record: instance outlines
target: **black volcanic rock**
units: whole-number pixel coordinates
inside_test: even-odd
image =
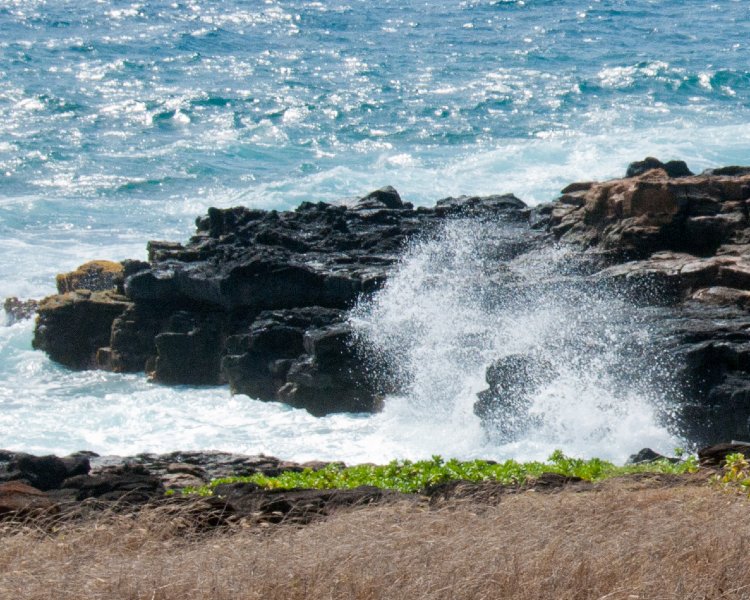
[[[167,384],[215,385],[223,382],[220,366],[222,351],[224,344],[226,322],[225,315],[216,311],[175,311],[169,318],[162,331],[153,338],[156,351],[156,357],[151,375],[157,381]]]
[[[750,443],[744,442],[724,442],[703,448],[698,451],[698,456],[701,466],[716,467],[723,465],[725,463],[727,455],[739,453],[744,455],[746,458],[750,458]]]
[[[526,219],[526,206],[512,195],[445,199],[434,208],[416,208],[402,201],[395,189],[387,187],[371,193],[348,206],[305,202],[294,211],[282,212],[235,207],[227,209],[212,208],[196,221],[196,234],[185,244],[157,240],[148,243],[149,262],[123,261],[124,297],[114,291],[94,292],[81,290],[45,299],[40,306],[33,345],[71,368],[97,368],[123,372],[146,371],[154,381],[167,384],[215,385],[228,382],[233,391],[266,400],[280,400],[318,415],[336,411],[376,411],[384,388],[373,375],[371,360],[356,342],[345,312],[361,298],[379,290],[412,237],[433,235],[448,218],[477,217],[521,223]]]
[[[233,335],[227,338],[225,355],[222,360],[222,370],[232,390],[252,397],[273,398],[282,387],[286,385],[291,367],[310,357],[305,348],[305,334],[310,329],[317,330],[337,324],[342,328],[346,316],[341,310],[318,307],[261,312],[246,328],[238,328]]]
[[[127,295],[136,302],[165,302],[216,307],[228,311],[262,311],[316,306],[343,309],[350,307],[361,294],[371,293],[382,284],[390,267],[397,261],[406,241],[414,235],[429,233],[448,214],[481,214],[514,219],[523,218],[525,205],[512,195],[441,200],[435,209],[416,209],[403,203],[391,187],[370,194],[350,207],[306,202],[291,212],[261,211],[239,207],[230,209],[210,209],[208,216],[198,220],[197,233],[188,244],[151,246],[151,268],[129,276],[125,286]]]
[[[541,385],[555,377],[555,367],[543,359],[529,354],[510,354],[496,360],[486,369],[486,378],[489,388],[478,393],[478,400],[474,406],[474,411],[491,429],[496,438],[505,442],[514,440],[532,426],[534,421],[527,412],[533,396]]]
[[[392,186],[388,186],[372,192],[366,196],[358,200],[355,206],[358,210],[367,209],[393,209],[410,208],[412,206],[406,207],[397,191]]]
[[[4,300],[3,307],[6,314],[6,322],[8,326],[21,321],[30,318],[36,313],[38,306],[38,301],[31,299],[23,300],[16,297],[9,297]]]
[[[628,166],[626,173],[627,178],[638,176],[652,169],[662,169],[671,177],[684,177],[693,175],[684,161],[680,161],[674,160],[663,163],[657,159],[652,157],[648,157],[641,161],[635,161]]]
[[[19,480],[27,483],[40,490],[44,491],[59,488],[63,481],[70,477],[87,474],[90,470],[89,456],[85,454],[76,454],[61,458],[53,455],[41,456],[36,456],[24,453],[8,453],[7,457],[0,455],[0,463],[6,462],[5,468],[0,470],[0,481],[10,481]]]
[[[96,368],[98,349],[109,346],[113,322],[132,304],[128,299],[114,292],[107,291],[91,292],[86,289],[46,298],[40,302],[32,347],[44,351],[54,360],[70,368],[77,369]]]
[[[405,203],[393,188],[383,188],[347,205],[305,202],[294,211],[268,211],[239,207],[210,210],[196,221],[196,233],[186,242],[153,241],[148,244],[149,262],[124,261],[114,289],[94,292],[79,289],[41,301],[33,345],[71,368],[99,368],[122,372],[146,371],[154,381],[169,384],[228,384],[233,391],[262,399],[282,401],[319,415],[339,411],[375,411],[393,384],[376,374],[390,368],[387,357],[375,356],[359,343],[348,319],[348,309],[381,288],[411,240],[436,236],[448,219],[473,219],[515,232],[503,242],[489,238],[481,243],[507,245],[487,251],[486,281],[476,282],[486,306],[502,307],[502,299],[519,294],[533,304],[533,290],[513,288],[512,277],[503,277],[505,261],[559,243],[578,250],[569,270],[552,279],[532,282],[539,289],[586,287],[617,295],[639,308],[639,326],[646,329],[653,352],[638,342],[630,345],[640,361],[665,362],[653,376],[666,405],[663,416],[677,433],[701,444],[750,436],[750,169],[730,166],[693,175],[682,161],[662,162],[651,157],[630,165],[626,178],[602,182],[570,183],[555,202],[530,209],[512,195],[446,198],[430,209]],[[497,360],[488,372],[489,389],[481,393],[475,410],[487,422],[491,421],[507,440],[533,424],[522,416],[536,389],[554,375],[544,361],[521,356]],[[640,375],[633,368],[637,360],[611,374],[625,386]]]
[[[362,486],[350,489],[319,490],[315,489],[269,490],[262,490],[253,484],[240,483],[219,485],[214,489],[215,499],[225,502],[233,514],[252,518],[257,521],[272,523],[287,523],[306,524],[316,519],[327,516],[341,509],[387,503],[405,499],[416,499],[416,496],[369,486]]]
[[[127,465],[106,469],[91,475],[81,475],[68,478],[60,485],[63,489],[74,490],[75,500],[80,501],[91,499],[128,505],[141,504],[154,500],[160,499],[164,496],[165,490],[160,479],[140,465]]]

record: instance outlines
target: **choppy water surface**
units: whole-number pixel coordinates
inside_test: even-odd
[[[53,275],[91,258],[143,258],[146,239],[185,239],[194,219],[208,207],[242,204],[283,209],[305,200],[331,200],[358,195],[390,183],[408,200],[422,205],[448,195],[513,192],[531,204],[551,199],[566,182],[620,175],[629,161],[649,155],[686,160],[692,169],[750,161],[750,73],[747,66],[750,7],[744,2],[571,1],[337,1],[121,2],[0,0],[0,295],[41,296],[53,291]],[[268,452],[290,458],[309,457],[373,460],[438,452],[465,456],[542,455],[559,446],[573,452],[621,457],[650,443],[667,452],[676,441],[654,423],[649,392],[627,401],[634,432],[617,442],[547,429],[509,449],[487,443],[469,411],[463,391],[446,400],[452,417],[438,424],[419,411],[418,394],[392,400],[382,416],[339,416],[318,420],[296,411],[215,390],[169,389],[148,385],[140,378],[98,373],[68,374],[29,349],[30,324],[0,329],[0,445],[35,451],[69,451],[84,447],[107,453],[196,447]],[[423,338],[421,365],[442,355]],[[475,389],[478,365],[460,386]],[[416,254],[404,270],[430,265]],[[594,389],[591,398],[600,405],[610,392]],[[580,392],[582,383],[573,377],[566,385]],[[529,306],[541,318],[549,308]]]

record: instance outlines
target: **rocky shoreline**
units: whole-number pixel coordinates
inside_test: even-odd
[[[648,159],[630,165],[624,178],[603,182],[581,182],[568,185],[553,203],[530,208],[513,195],[447,198],[430,208],[411,206],[392,188],[384,188],[348,204],[304,203],[292,212],[263,211],[246,208],[211,209],[196,221],[196,232],[185,244],[152,240],[148,245],[148,261],[92,261],[74,272],[58,276],[58,293],[39,302],[33,345],[67,368],[147,373],[153,381],[165,384],[228,384],[232,391],[307,409],[311,414],[378,411],[385,395],[398,390],[399,382],[388,376],[393,358],[371,350],[357,335],[347,316],[353,305],[381,289],[411,241],[433,237],[452,219],[473,219],[514,233],[492,242],[498,260],[492,283],[500,293],[516,294],[502,264],[563,244],[578,256],[565,278],[580,287],[607,289],[630,299],[651,339],[632,346],[643,362],[663,362],[664,419],[677,434],[698,446],[750,435],[750,167],[725,167],[694,175],[683,162]],[[533,354],[500,356],[487,370],[488,389],[480,393],[474,411],[510,439],[519,432],[502,424],[553,371],[548,364]],[[19,301],[5,306],[20,318],[34,309]],[[623,365],[620,377],[626,387],[639,368]],[[534,283],[555,287],[557,281]]]
[[[528,490],[553,491],[575,483],[582,490],[591,488],[591,482],[550,472],[521,484],[509,485],[493,482],[451,481],[411,494],[369,486],[346,489],[264,489],[253,483],[225,483],[215,486],[211,496],[183,495],[182,490],[196,489],[218,479],[250,476],[260,474],[271,477],[290,471],[317,470],[333,464],[342,468],[347,465],[320,461],[297,463],[263,455],[245,455],[222,452],[177,451],[164,454],[146,453],[128,457],[100,456],[93,452],[83,451],[62,457],[52,455],[40,456],[0,449],[0,519],[56,518],[82,518],[99,514],[103,511],[136,511],[144,507],[171,506],[176,508],[188,506],[193,517],[204,526],[218,526],[242,519],[267,523],[306,523],[344,508],[358,507],[403,500],[432,503],[469,497],[495,501],[500,495]],[[750,443],[725,443],[704,448],[697,453],[701,466],[710,471],[720,466],[728,454],[739,452],[750,458]],[[666,458],[647,448],[629,457],[632,464],[647,463]]]
[[[218,486],[213,497],[184,496],[180,493],[184,488],[199,487],[219,478],[248,476],[256,474],[275,476],[285,471],[301,471],[306,468],[317,470],[329,464],[321,461],[297,463],[263,455],[252,456],[220,452],[173,452],[159,455],[147,453],[129,457],[111,456],[102,457],[93,452],[83,451],[65,457],[32,455],[0,449],[0,519],[24,519],[29,517],[76,518],[99,514],[103,511],[134,511],[143,507],[170,506],[177,508],[189,504],[192,516],[207,526],[217,526],[240,518],[269,523],[286,522],[305,523],[343,507],[358,506],[406,498],[411,495],[370,487],[363,487],[350,490],[264,490],[251,483],[235,483]]]

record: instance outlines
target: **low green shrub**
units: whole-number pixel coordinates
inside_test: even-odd
[[[750,495],[750,463],[746,457],[741,453],[733,453],[726,456],[722,473],[712,476],[712,483],[728,491],[736,491]]]
[[[456,459],[445,460],[439,456],[433,456],[431,460],[415,461],[404,460],[391,462],[386,465],[371,465],[367,464],[348,467],[331,464],[319,470],[306,469],[300,472],[286,471],[275,477],[270,477],[260,474],[243,477],[220,478],[201,488],[186,488],[182,493],[205,495],[212,495],[215,487],[221,484],[247,482],[256,484],[266,489],[330,489],[351,488],[366,485],[409,493],[418,492],[432,486],[456,480],[465,480],[474,482],[493,481],[508,485],[521,484],[544,473],[553,473],[595,481],[615,476],[636,473],[667,473],[680,474],[697,470],[697,462],[694,456],[678,462],[662,459],[648,463],[620,466],[598,458],[584,459],[569,457],[557,449],[546,462],[536,461],[521,463],[511,459],[503,462],[496,462],[484,460],[460,461]]]

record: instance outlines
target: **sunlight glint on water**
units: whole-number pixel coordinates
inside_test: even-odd
[[[194,219],[212,206],[247,205],[281,211],[305,201],[340,201],[392,184],[406,201],[425,206],[450,195],[512,192],[531,205],[550,200],[568,182],[621,176],[629,162],[648,156],[684,159],[693,170],[750,162],[750,77],[746,61],[750,24],[746,3],[668,2],[597,0],[582,10],[580,2],[433,1],[430,6],[411,0],[370,2],[286,0],[212,3],[159,1],[119,5],[91,0],[51,3],[22,0],[0,3],[0,296],[40,297],[54,292],[54,275],[90,259],[144,258],[148,239],[184,241],[191,235]],[[587,380],[583,363],[570,373],[560,369],[529,410],[544,417],[537,432],[504,444],[488,440],[472,410],[474,394],[484,386],[484,366],[511,348],[541,347],[563,323],[577,321],[555,298],[489,312],[481,292],[443,268],[452,286],[431,280],[444,261],[485,269],[448,231],[449,249],[423,248],[402,265],[403,277],[372,308],[370,326],[380,319],[386,332],[405,315],[417,329],[399,350],[411,393],[391,400],[384,413],[371,417],[339,415],[319,420],[281,406],[229,395],[225,389],[161,388],[137,376],[67,372],[30,349],[31,324],[0,327],[0,446],[43,452],[69,452],[85,447],[104,453],[203,447],[300,457],[369,460],[432,454],[543,456],[556,444],[585,455],[605,451],[618,458],[649,444],[669,452],[670,444],[650,413],[661,393],[645,386],[617,400],[629,408],[610,432],[611,445],[594,441],[615,416],[611,408],[595,408],[619,387],[602,376],[618,362],[616,351]],[[591,314],[607,318],[606,299],[587,298]],[[571,359],[577,345],[557,349]],[[421,298],[407,283],[430,292]]]

